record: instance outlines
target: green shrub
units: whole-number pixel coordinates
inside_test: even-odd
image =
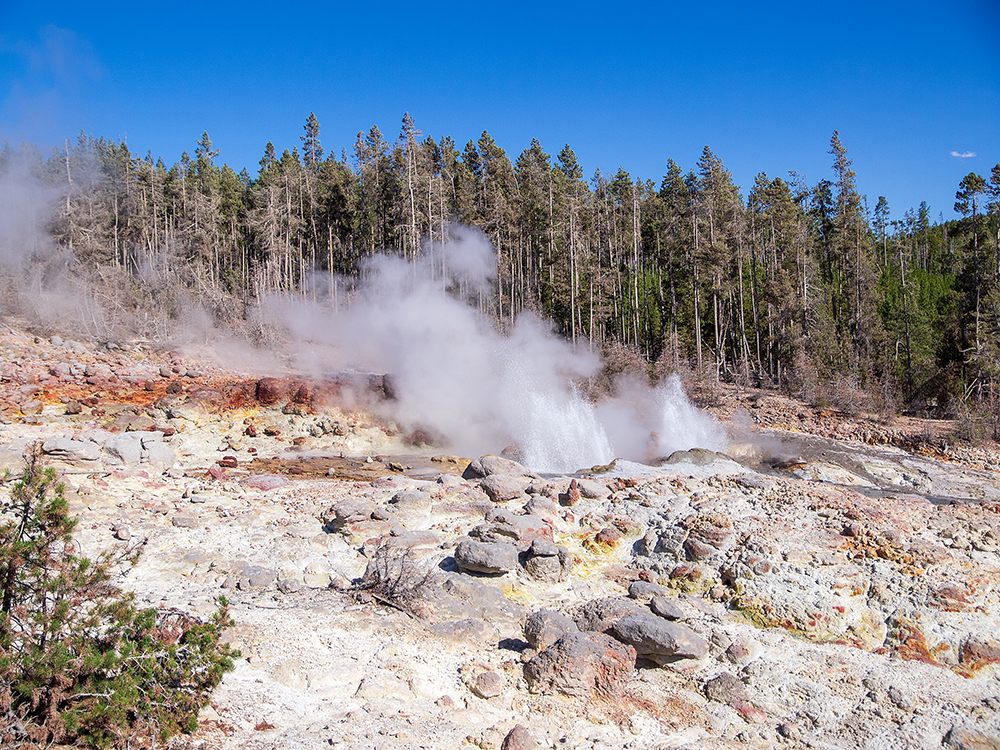
[[[180,731],[193,731],[197,714],[238,654],[219,641],[222,629],[231,623],[224,598],[207,624],[181,612],[137,608],[132,593],[124,593],[110,582],[112,566],[118,562],[134,563],[138,553],[126,551],[91,562],[74,554],[72,534],[76,521],[70,514],[54,470],[40,468],[37,448],[30,454],[24,471],[0,506],[0,747],[34,747],[73,743],[99,747],[147,747]]]

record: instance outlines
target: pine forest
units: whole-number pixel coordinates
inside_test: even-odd
[[[98,291],[102,314],[81,322],[94,336],[112,338],[126,326],[133,335],[156,337],[192,304],[206,310],[215,323],[259,337],[246,314],[255,301],[272,292],[299,293],[334,305],[345,280],[364,273],[366,259],[382,251],[417,257],[429,243],[444,242],[459,224],[481,228],[497,251],[497,277],[488,312],[503,330],[523,311],[536,312],[573,343],[602,352],[610,362],[658,373],[684,369],[702,383],[724,382],[783,390],[811,401],[877,412],[969,417],[984,435],[997,438],[1000,410],[1000,164],[989,175],[970,174],[955,186],[957,220],[933,222],[925,202],[892,221],[887,201],[859,195],[851,159],[837,132],[830,138],[830,177],[809,185],[798,175],[758,175],[751,186],[736,186],[722,159],[707,146],[690,170],[670,160],[655,181],[619,171],[586,176],[569,144],[552,156],[536,139],[513,159],[487,132],[461,147],[451,138],[423,136],[407,113],[397,138],[389,141],[376,126],[357,135],[352,153],[326,154],[321,145],[319,121],[310,113],[296,148],[279,153],[267,142],[255,176],[223,164],[207,132],[176,162],[131,153],[126,143],[83,134],[46,157],[32,144],[3,147],[0,171],[10,187],[27,174],[34,189],[10,190],[13,215],[32,213],[37,193],[49,197],[43,228],[19,238],[36,268],[57,262]],[[25,304],[4,293],[5,314],[22,313]]]

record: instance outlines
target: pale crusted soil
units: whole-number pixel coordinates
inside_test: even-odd
[[[399,432],[366,414],[282,403],[261,408],[244,381],[203,364],[149,351],[75,350],[15,333],[7,334],[1,398],[0,459],[14,469],[24,444],[55,435],[78,436],[92,428],[138,429],[130,420],[146,416],[177,458],[168,473],[101,461],[56,464],[65,473],[83,554],[114,546],[116,533],[144,546],[140,561],[120,582],[144,603],[208,615],[222,593],[230,599],[235,625],[226,636],[243,653],[202,714],[201,730],[174,746],[216,748],[415,748],[498,747],[509,730],[522,723],[542,748],[677,748],[768,747],[905,748],[1000,747],[1000,484],[995,451],[944,446],[934,424],[850,420],[772,395],[731,396],[722,411],[733,431],[732,459],[694,452],[657,468],[623,464],[594,479],[605,491],[570,506],[551,501],[569,488],[569,477],[536,477],[502,507],[520,515],[526,503],[573,556],[573,573],[559,584],[532,580],[522,569],[491,578],[457,574],[450,556],[493,504],[475,480],[460,480],[462,461],[411,458]],[[602,596],[622,596],[637,578],[661,584],[684,614],[680,622],[710,643],[704,659],[660,668],[641,661],[617,697],[586,700],[531,694],[523,676],[523,617],[545,607],[572,615],[579,605]],[[447,588],[419,590],[398,610],[351,590],[384,540],[411,550],[415,566]],[[746,686],[748,701],[707,698],[705,683],[728,671]],[[116,381],[49,373],[52,363],[111,365]],[[365,511],[334,531],[328,508],[359,502]],[[318,462],[342,454],[358,459],[330,478]],[[99,403],[67,416],[65,403],[100,391]],[[499,688],[484,698],[470,687],[485,672]],[[907,434],[936,438],[907,443]]]

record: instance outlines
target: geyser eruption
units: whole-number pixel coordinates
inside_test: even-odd
[[[490,298],[497,258],[487,238],[477,230],[461,227],[453,230],[454,240],[429,247],[417,260],[382,255],[369,261],[348,303],[337,309],[321,308],[300,298],[272,297],[261,306],[264,318],[284,325],[297,341],[298,364],[324,371],[363,369],[392,374],[394,397],[390,416],[406,428],[420,427],[445,437],[457,451],[469,456],[498,451],[511,444],[518,447],[526,464],[538,471],[568,472],[620,458],[643,461],[693,446],[721,450],[726,446],[725,433],[715,420],[690,405],[676,376],[656,388],[625,380],[617,384],[618,396],[595,406],[582,397],[574,385],[598,373],[602,363],[594,353],[575,350],[532,313],[520,314],[508,335],[502,335],[472,302]]]

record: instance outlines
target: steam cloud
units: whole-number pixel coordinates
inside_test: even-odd
[[[534,314],[520,314],[507,336],[499,333],[472,302],[488,300],[496,266],[494,250],[481,231],[460,227],[453,230],[453,241],[429,247],[421,257],[411,261],[389,256],[376,256],[364,267],[361,281],[343,308],[323,308],[300,297],[276,296],[264,301],[260,313],[266,321],[284,326],[296,342],[297,366],[336,372],[348,368],[391,373],[396,397],[390,416],[409,429],[420,427],[445,437],[462,453],[474,456],[516,445],[527,465],[539,471],[566,472],[608,462],[617,457],[642,461],[692,447],[725,450],[725,433],[715,420],[690,405],[675,375],[657,389],[629,379],[616,384],[617,397],[594,407],[573,386],[600,371],[600,359],[589,351],[576,351]]]

